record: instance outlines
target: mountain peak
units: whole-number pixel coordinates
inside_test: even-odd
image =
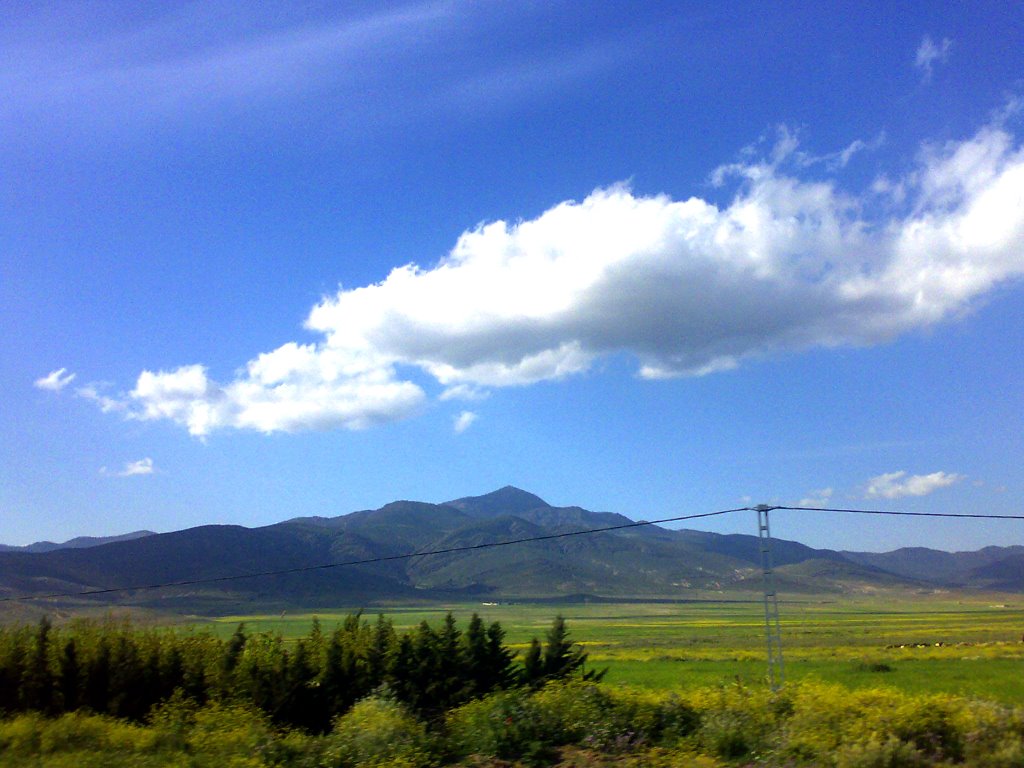
[[[453,507],[468,514],[479,517],[489,517],[508,514],[514,515],[537,509],[550,508],[549,504],[539,497],[510,485],[484,495],[473,497],[466,497],[447,502],[446,505]]]

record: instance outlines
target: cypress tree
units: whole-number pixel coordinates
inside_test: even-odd
[[[102,714],[108,712],[108,702],[110,679],[110,648],[105,636],[101,636],[94,655],[90,658],[86,667],[85,682],[85,693],[84,702],[89,709],[96,713]]]
[[[588,657],[582,646],[569,639],[569,633],[562,615],[557,615],[547,634],[541,663],[544,680],[564,679],[579,671],[584,680],[600,680],[604,675],[606,670],[584,672],[586,661]]]
[[[20,696],[23,660],[26,656],[27,648],[27,629],[22,627],[2,632],[3,645],[0,649],[0,712],[9,713],[19,711],[21,707]]]
[[[396,636],[392,622],[386,619],[383,614],[379,614],[377,620],[370,645],[367,649],[366,659],[367,665],[368,686],[370,690],[375,689],[385,682],[388,671],[389,658],[395,648]]]
[[[314,731],[320,724],[322,707],[318,696],[319,688],[315,683],[316,672],[311,663],[307,642],[300,639],[286,666],[286,680],[284,696],[275,712],[275,720]]]
[[[513,661],[517,653],[504,645],[505,632],[496,620],[487,628],[487,659],[485,680],[487,688],[484,693],[507,688],[513,684],[516,676]]]
[[[52,714],[54,710],[53,694],[54,690],[54,677],[51,671],[49,662],[50,648],[50,633],[52,626],[50,620],[44,616],[40,621],[36,632],[32,649],[26,660],[21,682],[22,705],[25,709],[37,711],[46,714]]]
[[[466,675],[468,679],[463,692],[466,698],[471,698],[484,695],[494,688],[491,680],[489,650],[487,631],[482,620],[478,614],[474,613],[463,637],[464,645],[463,652]]]
[[[544,676],[544,671],[541,645],[537,639],[533,638],[523,660],[522,675],[522,681],[525,685],[536,687],[540,685]]]
[[[345,712],[354,702],[358,694],[355,688],[353,677],[352,652],[344,645],[341,632],[334,632],[326,648],[324,665],[320,676],[319,683],[321,688],[325,723],[320,723],[322,730],[326,730],[333,718]]]
[[[78,709],[80,703],[81,673],[76,644],[74,638],[69,638],[63,646],[59,660],[59,683],[58,687],[62,702],[61,707],[63,712],[72,712]]]

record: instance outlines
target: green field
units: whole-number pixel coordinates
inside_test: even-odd
[[[954,600],[932,597],[864,600],[783,602],[780,606],[786,679],[832,682],[851,688],[890,686],[907,692],[967,694],[1012,703],[1024,702],[1024,599],[1002,596]],[[606,684],[668,690],[737,681],[756,683],[766,678],[763,607],[759,601],[741,602],[632,603],[530,603],[495,605],[464,603],[435,607],[392,607],[384,611],[401,630],[424,620],[435,624],[450,610],[462,625],[476,611],[487,621],[500,621],[512,647],[524,648],[532,637],[541,637],[558,612],[566,618],[574,639],[586,646],[593,666],[609,668]],[[286,638],[307,634],[314,613],[228,616],[212,621],[217,633],[226,636],[243,620],[250,631],[281,632]],[[329,628],[349,610],[324,610],[315,615]]]

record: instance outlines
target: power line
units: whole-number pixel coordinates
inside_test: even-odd
[[[370,558],[283,569],[153,584],[38,595],[23,595],[0,598],[0,603],[71,597],[80,597],[123,592],[152,590],[171,587],[193,586],[268,576],[286,575],[348,566],[363,565],[437,555],[470,551],[621,530],[665,523],[717,516],[740,511],[750,511],[747,507],[687,515],[648,521],[639,521],[607,527],[529,537],[503,541]]]
[[[983,513],[957,513],[923,512],[891,511],[835,508],[792,506],[770,506],[770,510],[812,511],[876,515],[947,518],[991,519],[1024,520],[1024,515],[987,514]]]

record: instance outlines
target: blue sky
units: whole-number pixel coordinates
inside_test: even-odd
[[[558,503],[653,519],[761,502],[957,512],[1022,513],[1024,368],[1024,9],[1008,3],[796,4],[457,2],[239,5],[216,3],[9,3],[0,10],[0,301],[0,443],[0,541],[12,544],[217,523],[260,525],[299,515],[336,515],[404,498],[438,502],[514,484]],[[774,532],[818,546],[881,550],[910,544],[959,549],[1024,542],[1024,526],[778,513]],[[753,518],[738,516],[706,523],[709,530],[754,532]]]

